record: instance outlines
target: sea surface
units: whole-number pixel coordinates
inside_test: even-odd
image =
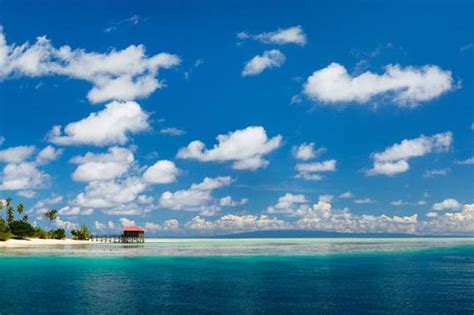
[[[350,239],[148,239],[145,244],[136,245],[102,244],[16,248],[0,248],[0,314],[204,314],[461,314],[474,314],[474,239]]]

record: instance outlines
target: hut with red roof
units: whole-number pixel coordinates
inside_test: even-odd
[[[140,227],[136,226],[126,226],[122,231],[122,238],[123,236],[125,242],[144,242],[144,229]]]

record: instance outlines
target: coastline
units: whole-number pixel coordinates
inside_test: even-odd
[[[28,239],[10,239],[6,241],[0,241],[0,248],[23,247],[37,246],[60,245],[73,245],[90,244],[92,241],[84,240],[75,240],[68,238],[60,240],[52,239],[47,239],[32,238]]]

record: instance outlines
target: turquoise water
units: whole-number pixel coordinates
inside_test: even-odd
[[[119,245],[110,250],[113,245],[75,248],[71,246],[64,248],[57,247],[46,249],[0,249],[0,314],[49,314],[53,313],[82,314],[189,313],[233,314],[340,313],[352,314],[366,313],[441,313],[474,314],[474,243],[470,240],[442,240],[438,239],[408,240],[344,239],[340,240],[182,240],[148,243],[141,247]]]

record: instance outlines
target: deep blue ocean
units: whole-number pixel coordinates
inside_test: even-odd
[[[383,313],[388,314],[474,314],[474,248],[471,244],[417,251],[350,253],[320,256],[255,255],[251,256],[113,256],[106,257],[41,255],[37,256],[0,256],[0,314],[156,314],[179,313],[195,314],[199,313],[216,314],[305,314],[324,313],[357,314]]]

